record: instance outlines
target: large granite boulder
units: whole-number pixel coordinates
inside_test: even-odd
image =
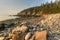
[[[12,32],[18,32],[18,31],[22,32],[26,32],[28,28],[26,25],[22,25],[20,26],[18,25],[17,27],[12,30]]]
[[[30,40],[47,40],[47,31],[45,30],[40,32],[35,32],[35,33],[31,38]]]
[[[0,40],[4,40],[4,37],[0,37]]]

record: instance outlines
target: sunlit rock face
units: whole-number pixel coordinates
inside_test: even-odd
[[[56,14],[44,15],[44,19],[43,19],[39,22],[41,26],[50,27],[50,28],[53,34],[54,33],[60,33],[60,14],[58,14],[60,13]]]
[[[31,27],[33,27],[33,29],[30,29],[30,27],[28,26],[28,24],[26,25],[26,27],[29,27],[28,29],[29,29],[29,32],[36,32],[36,31],[47,30],[48,32],[47,34],[48,34],[48,37],[47,38],[48,40],[59,40],[60,39],[60,13],[57,14],[45,14],[41,16],[40,18],[37,18],[34,20],[33,18],[32,21],[31,20],[29,20],[31,23],[36,23],[36,25],[35,24],[34,25],[33,24],[29,24],[32,25]],[[36,26],[38,24],[38,25],[41,25],[38,27],[38,26]],[[28,38],[25,35],[26,39]],[[26,35],[28,35],[27,33]],[[38,30],[38,29],[40,29]],[[28,19],[27,19],[28,20]],[[26,20],[25,20],[26,21]],[[24,24],[25,25],[25,24]]]
[[[47,31],[45,29],[44,31],[38,32],[35,33],[35,40],[47,40],[46,38],[47,34]]]

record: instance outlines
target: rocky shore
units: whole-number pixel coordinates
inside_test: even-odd
[[[0,32],[0,39],[3,40],[9,40],[7,39],[12,40],[60,40],[60,13],[56,14],[44,15],[42,17],[34,19],[29,19],[28,21],[28,19],[21,21],[22,22],[15,27],[7,28],[4,30]]]

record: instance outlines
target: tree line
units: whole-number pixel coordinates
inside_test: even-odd
[[[59,1],[57,5],[54,1],[54,4],[53,2],[49,3],[47,2],[46,4],[42,4],[41,6],[32,7],[32,8],[25,9],[19,13],[25,12],[25,16],[26,14],[27,16],[29,11],[31,13],[28,15],[36,15],[39,16],[36,14],[40,14],[38,15],[43,14],[51,14],[60,13],[60,3]]]

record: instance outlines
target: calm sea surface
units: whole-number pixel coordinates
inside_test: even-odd
[[[5,20],[17,18],[18,17],[8,16],[4,16],[0,15],[0,21],[4,21]]]

